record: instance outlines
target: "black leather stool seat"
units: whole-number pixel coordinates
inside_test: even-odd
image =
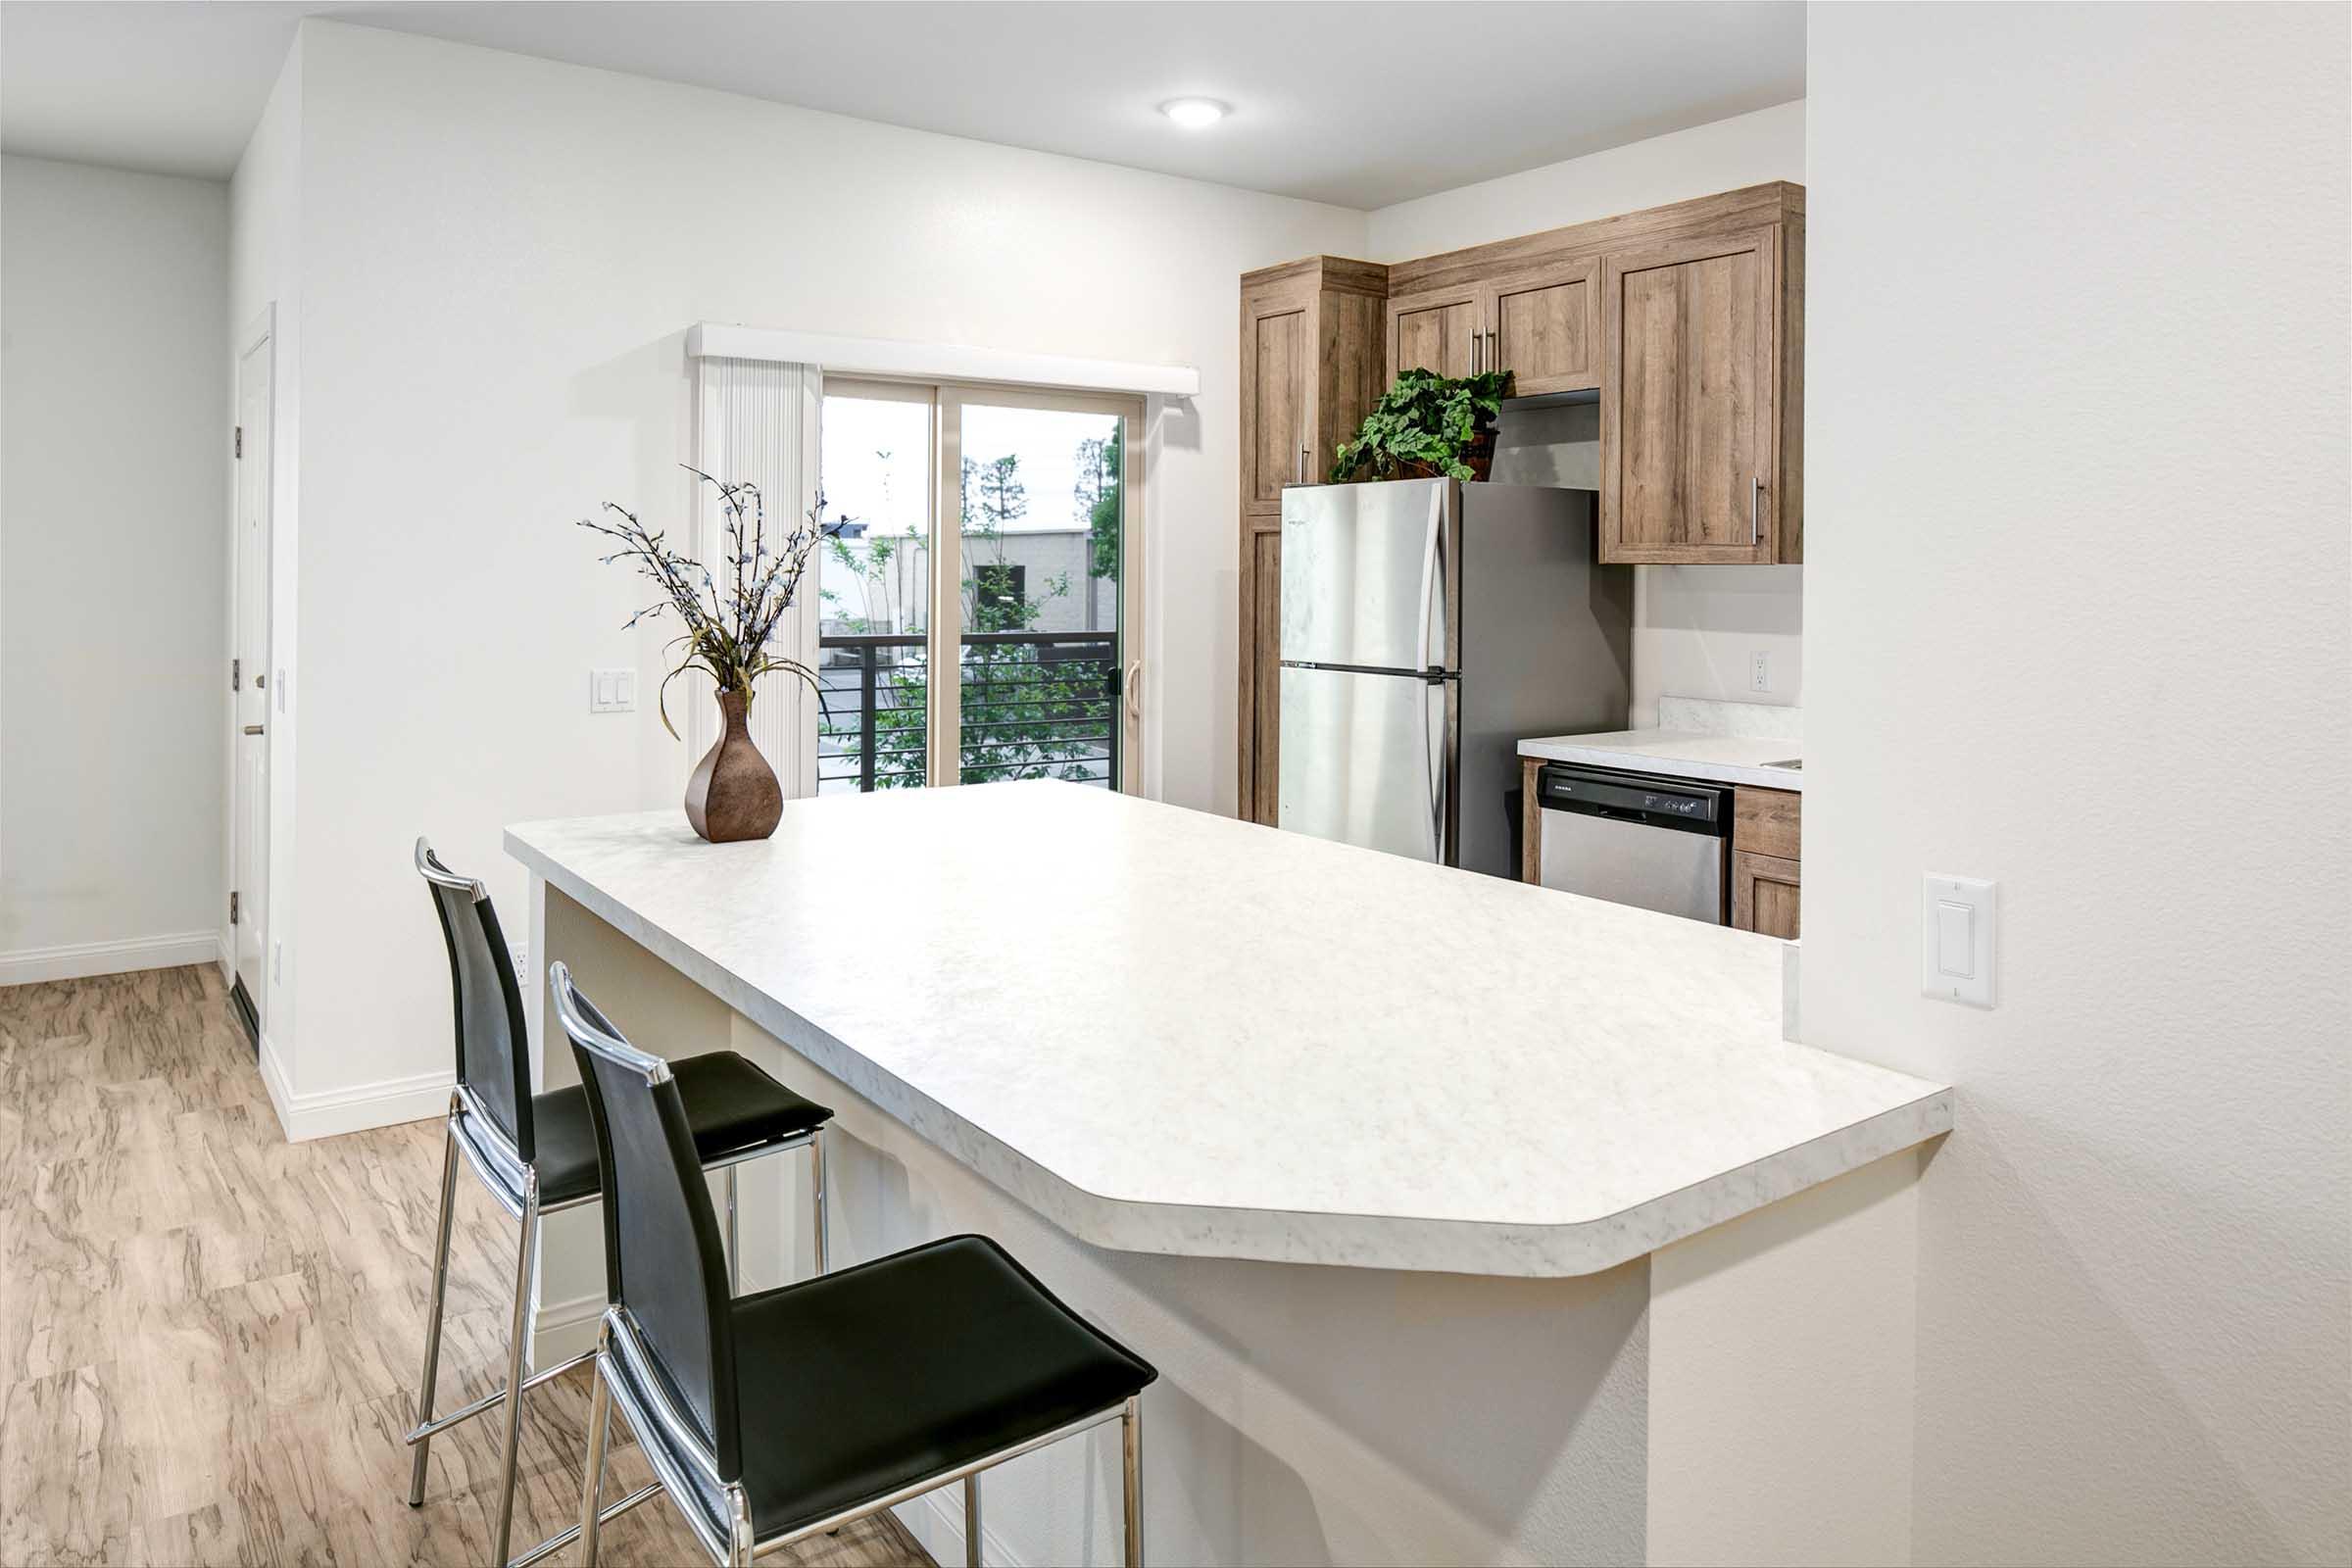
[[[707,1164],[731,1152],[773,1143],[818,1128],[830,1119],[832,1111],[790,1091],[747,1058],[729,1050],[677,1059],[670,1063],[692,1130],[698,1156]],[[535,1154],[543,1209],[596,1195],[600,1188],[597,1148],[585,1087],[576,1085],[532,1097]]]
[[[760,1540],[808,1524],[1112,1407],[1155,1380],[1155,1369],[1082,1320],[992,1240],[966,1234],[733,1301],[745,1489],[755,1534]],[[728,1534],[721,1503],[699,1465],[687,1463],[701,1506],[720,1540]]]

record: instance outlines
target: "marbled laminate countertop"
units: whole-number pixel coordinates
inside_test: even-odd
[[[1139,1251],[1496,1275],[1567,1276],[1607,1268],[1949,1130],[1947,1088],[1781,1039],[1781,943],[1743,932],[1437,866],[1081,786],[1039,781],[789,802],[771,840],[714,847],[696,839],[677,810],[514,825],[506,844],[526,866],[882,1108],[1083,1241]]]

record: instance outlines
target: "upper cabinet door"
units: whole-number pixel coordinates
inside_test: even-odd
[[[1473,288],[1403,295],[1387,302],[1389,381],[1407,368],[1424,368],[1448,377],[1464,377],[1484,368],[1484,317],[1481,294]]]
[[[1489,346],[1494,363],[1489,368],[1513,371],[1513,395],[1526,396],[1593,389],[1600,386],[1599,263],[1590,258],[1531,269],[1501,276],[1492,286]]]
[[[1778,561],[1779,229],[1775,227],[1607,258],[1603,270],[1604,343],[1610,372],[1602,401],[1602,560],[1635,563],[1740,563]]]
[[[1308,479],[1312,384],[1310,373],[1311,321],[1308,307],[1297,303],[1266,306],[1249,313],[1243,368],[1242,426],[1251,436],[1243,457],[1247,466],[1244,492],[1248,510],[1279,515],[1282,487]]]

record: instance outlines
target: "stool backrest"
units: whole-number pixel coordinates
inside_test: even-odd
[[[523,1003],[512,957],[485,887],[478,881],[451,872],[421,836],[415,849],[416,867],[428,885],[450,956],[455,1013],[457,1081],[467,1089],[526,1164],[535,1158]]]
[[[561,961],[549,969],[557,1014],[571,1043],[592,1111],[602,1182],[609,1299],[625,1312],[680,1411],[697,1424],[723,1482],[741,1477],[731,1299],[720,1233],[680,1093],[665,1061],[632,1047],[578,989]]]

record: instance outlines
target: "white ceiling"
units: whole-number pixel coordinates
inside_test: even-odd
[[[311,4],[298,0],[190,0],[173,4],[10,0],[0,8],[0,145],[10,152],[217,178],[231,172],[302,16],[315,15],[705,86],[878,121],[1370,209],[1803,96],[1805,8],[1795,0],[1393,0],[1389,3],[706,3],[702,1]],[[1234,106],[1232,118],[1207,131],[1181,131],[1155,110],[1177,95],[1214,96]]]

